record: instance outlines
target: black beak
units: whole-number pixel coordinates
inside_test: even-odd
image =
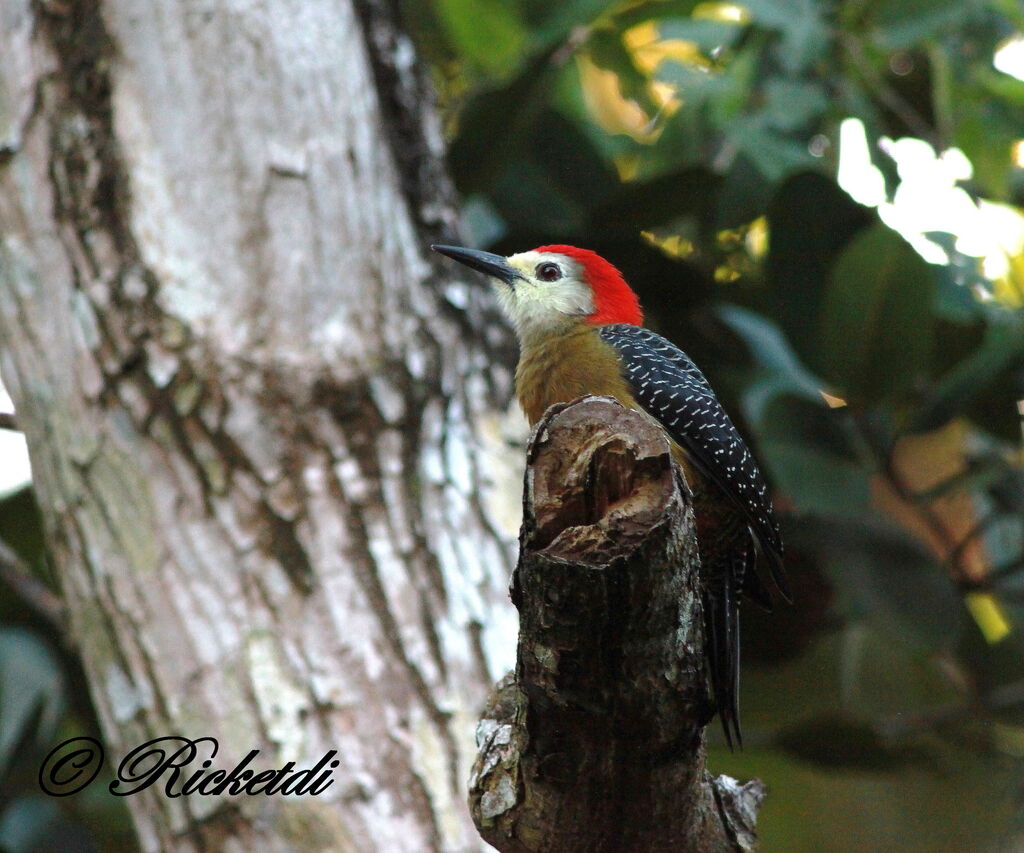
[[[525,278],[520,272],[508,264],[505,258],[499,255],[483,251],[460,247],[435,244],[431,246],[432,250],[455,260],[486,275],[497,278],[510,286],[514,286],[515,280]]]

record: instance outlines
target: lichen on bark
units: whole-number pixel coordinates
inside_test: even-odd
[[[11,0],[0,5],[0,102],[9,106],[0,121],[0,370],[17,406],[69,618],[112,758],[157,735],[214,736],[228,765],[258,747],[264,767],[312,764],[331,748],[343,759],[332,787],[313,804],[288,799],[179,801],[149,792],[127,799],[144,850],[255,849],[472,850],[480,844],[462,801],[472,753],[470,720],[512,644],[506,578],[511,542],[480,497],[493,480],[477,425],[501,415],[511,379],[507,364],[494,362],[487,335],[509,336],[491,322],[485,290],[463,284],[464,302],[453,306],[425,246],[450,234],[455,217],[426,98],[393,97],[376,68],[380,51],[409,49],[389,6],[374,7],[372,50],[362,11],[349,3],[182,4],[160,0]],[[413,57],[403,56],[403,84],[423,76]],[[418,157],[396,159],[397,138]]]

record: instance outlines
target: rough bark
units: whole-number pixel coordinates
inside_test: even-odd
[[[501,413],[508,394],[508,336],[472,287],[443,279],[424,250],[432,240],[450,241],[454,213],[440,161],[441,139],[411,45],[380,0],[271,0],[181,3],[170,0],[3,0],[0,17],[0,367],[24,430],[73,639],[79,648],[112,759],[161,734],[219,738],[218,766],[229,766],[257,747],[260,767],[311,766],[331,748],[339,751],[333,786],[319,797],[168,797],[155,788],[126,799],[144,850],[474,850],[481,846],[464,804],[474,721],[492,678],[510,666],[515,624],[506,584],[517,506],[502,506],[506,470],[517,476],[501,434]]]
[[[607,398],[588,398],[567,407],[552,409],[537,426],[528,452],[520,558],[513,580],[513,599],[521,616],[516,673],[498,684],[478,729],[479,752],[471,781],[470,806],[482,835],[502,853],[645,853],[656,850],[721,853],[753,849],[756,812],[764,793],[759,781],[742,786],[726,776],[714,778],[706,771],[703,731],[711,712],[704,674],[702,614],[698,585],[699,560],[692,514],[680,470],[673,465],[663,433],[642,416]]]

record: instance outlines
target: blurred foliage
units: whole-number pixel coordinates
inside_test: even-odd
[[[55,592],[44,549],[41,518],[29,486],[0,495],[0,559],[4,569],[0,583],[0,853],[49,853],[54,850],[78,853],[133,850],[137,847],[124,802],[108,793],[109,774],[105,773],[80,795],[58,799],[43,794],[38,783],[39,770],[51,749],[66,738],[84,735],[99,737],[85,679],[76,655],[68,648],[59,616],[38,606]],[[25,589],[31,589],[36,606],[28,605]]]
[[[650,324],[683,346],[704,369],[764,463],[781,509],[796,604],[770,614],[745,610],[744,753],[713,753],[714,769],[766,779],[771,791],[759,825],[766,851],[996,851],[1020,847],[1024,744],[1024,459],[1018,403],[1024,396],[1024,245],[1009,254],[1005,272],[989,279],[978,259],[962,252],[957,234],[929,233],[947,260],[929,264],[874,209],[857,203],[838,183],[841,123],[853,117],[863,124],[871,158],[891,199],[901,179],[884,139],[918,138],[939,153],[957,147],[973,166],[961,187],[974,203],[998,204],[1018,218],[1024,197],[1024,83],[992,67],[996,49],[1024,33],[1024,8],[1015,0],[748,0],[743,5],[685,0],[400,0],[406,24],[434,71],[450,141],[449,166],[464,201],[464,222],[473,244],[505,253],[559,241],[594,248],[618,265],[643,298]],[[103,784],[59,803],[37,795],[34,777],[44,754],[65,733],[95,733],[82,673],[54,627],[0,583],[0,837],[4,851],[64,850],[129,849],[126,815],[102,796]],[[0,499],[0,535],[39,584],[50,584],[31,496],[23,492]]]
[[[926,234],[947,260],[930,263],[873,208],[857,203],[839,184],[841,124],[857,118],[890,201],[902,181],[887,140],[920,138],[938,154],[955,147],[969,158],[972,175],[959,183],[970,205],[994,205],[1019,224],[1024,194],[1024,82],[993,67],[995,51],[1024,32],[1024,8],[1015,0],[749,0],[741,4],[658,0],[541,2],[537,0],[403,0],[407,22],[434,69],[450,139],[450,168],[464,200],[464,223],[474,245],[505,253],[563,241],[595,249],[618,265],[644,301],[649,324],[681,344],[703,368],[753,444],[776,490],[797,602],[772,614],[745,611],[745,753],[713,755],[714,768],[766,779],[771,791],[761,825],[767,851],[1000,850],[1019,844],[1024,745],[1024,456],[1020,402],[1024,395],[1024,243],[1008,251],[1004,271],[990,279],[979,259],[963,253],[958,233]]]

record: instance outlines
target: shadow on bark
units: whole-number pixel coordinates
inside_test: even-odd
[[[706,769],[703,731],[713,711],[705,678],[697,544],[687,488],[661,431],[643,416],[608,398],[588,397],[567,406],[552,407],[537,426],[528,451],[519,562],[513,578],[512,597],[521,617],[516,670],[497,684],[476,732],[479,750],[470,782],[470,809],[481,836],[502,853],[686,851],[705,853],[754,849],[756,813],[765,792],[759,780],[742,785],[727,776],[713,777]]]

